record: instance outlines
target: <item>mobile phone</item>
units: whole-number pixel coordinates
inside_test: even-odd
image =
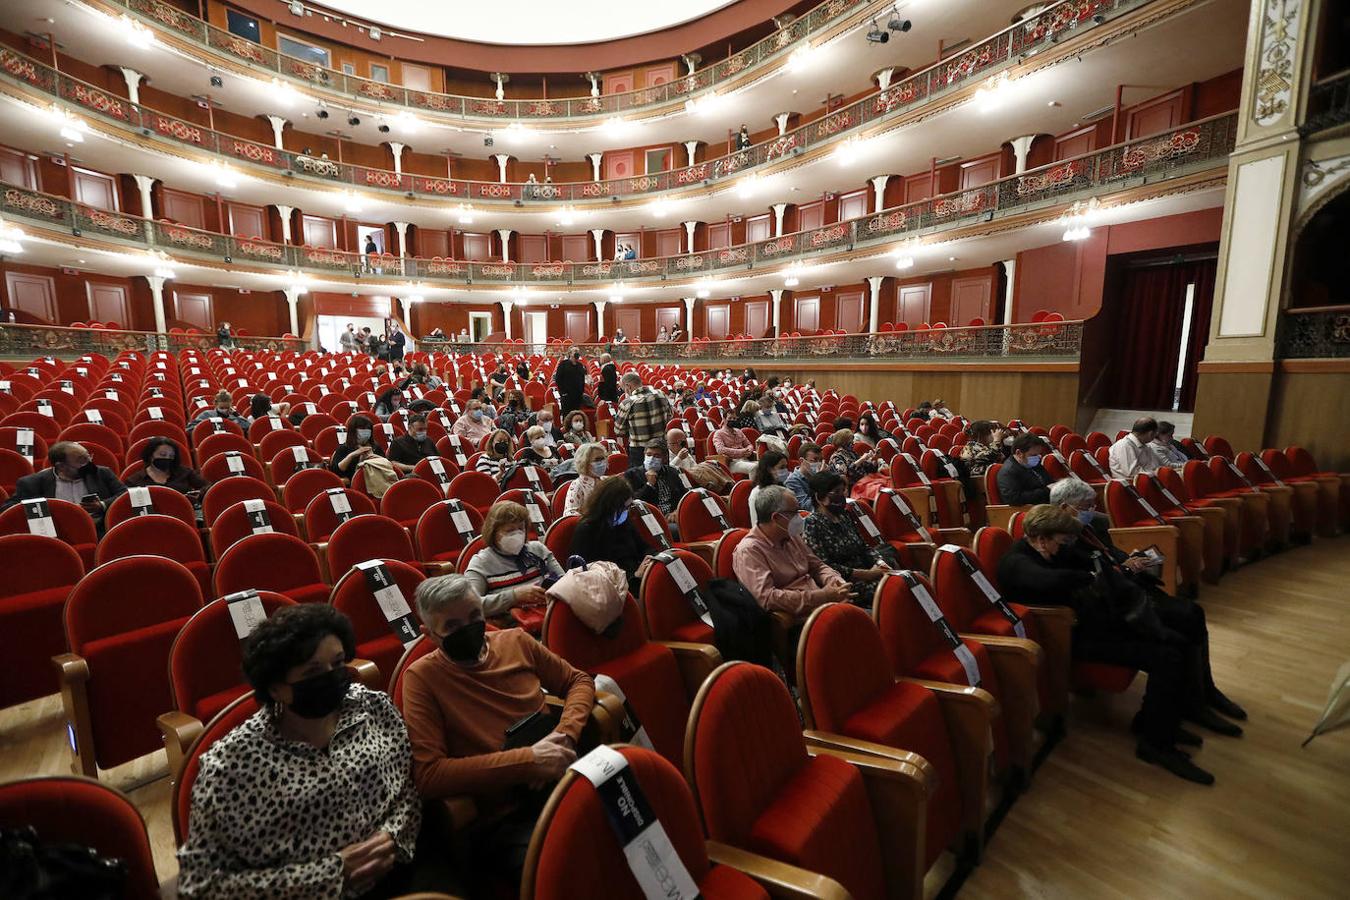
[[[506,729],[503,750],[532,746],[549,735],[560,720],[546,711],[540,710],[519,719]]]
[[[87,493],[81,497],[80,503],[83,505],[87,505],[93,503],[100,502],[99,496],[95,493]]]

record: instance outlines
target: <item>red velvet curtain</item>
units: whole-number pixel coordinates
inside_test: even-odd
[[[1108,406],[1128,409],[1171,410],[1185,304],[1186,287],[1190,280],[1189,266],[1184,265],[1157,265],[1126,269],[1121,295],[1122,309],[1119,337],[1113,355]]]

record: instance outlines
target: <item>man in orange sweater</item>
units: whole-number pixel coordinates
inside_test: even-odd
[[[576,758],[576,744],[596,699],[593,678],[574,668],[519,628],[486,633],[481,599],[463,575],[450,575],[426,580],[417,590],[416,599],[424,633],[441,647],[412,663],[403,677],[403,712],[412,745],[414,782],[424,801],[471,794],[477,802],[479,816],[473,853],[474,869],[504,878],[519,879],[533,827],[552,787]],[[546,711],[543,690],[565,701],[560,720],[549,734],[530,745],[504,749],[508,728],[532,714]]]

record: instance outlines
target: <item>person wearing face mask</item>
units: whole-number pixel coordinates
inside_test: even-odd
[[[487,415],[480,400],[472,399],[467,402],[464,413],[458,417],[452,427],[452,432],[459,436],[471,447],[477,447],[483,439],[493,432],[493,420]]]
[[[810,477],[822,471],[821,452],[819,446],[813,443],[803,443],[798,449],[799,459],[798,466],[789,473],[783,485],[793,492],[798,501],[799,509],[810,512],[815,510],[815,500],[809,481]]]
[[[491,476],[501,482],[515,463],[513,462],[514,443],[509,433],[501,428],[491,433],[486,445],[474,465],[475,470]]]
[[[869,412],[861,414],[858,421],[858,429],[854,437],[875,448],[882,441],[889,438],[893,439],[894,435],[890,432],[879,427],[873,415]]]
[[[649,442],[645,449],[641,467],[632,467],[625,472],[625,476],[633,490],[635,497],[658,507],[671,525],[675,526],[675,516],[678,505],[686,490],[677,469],[667,463],[664,438],[658,437]]]
[[[773,396],[767,393],[759,398],[755,420],[755,427],[762,433],[786,437],[789,430],[787,424],[777,410]]]
[[[64,500],[80,506],[93,518],[97,531],[101,535],[104,529],[104,514],[112,500],[126,492],[126,488],[113,472],[107,468],[95,465],[89,452],[77,442],[60,441],[51,445],[48,451],[49,466],[38,472],[18,478],[14,494],[0,509],[6,509],[27,500],[42,498]]]
[[[470,576],[450,575],[425,580],[414,595],[424,634],[440,647],[410,664],[403,678],[403,711],[412,745],[413,775],[420,796],[432,802],[463,795],[473,796],[478,815],[466,846],[469,877],[518,882],[536,821],[555,784],[578,755],[578,743],[595,703],[594,680],[518,629],[486,631],[484,604]],[[551,732],[531,745],[507,745],[507,732],[514,724],[538,713],[554,721]],[[496,896],[501,885],[470,884],[465,896]],[[545,701],[545,692],[563,701],[560,717]]]
[[[568,486],[564,507],[564,515],[579,514],[589,496],[596,488],[600,481],[607,473],[608,461],[604,447],[597,443],[586,443],[579,448],[573,458],[578,477]]]
[[[523,394],[518,391],[510,391],[503,396],[504,404],[495,420],[496,428],[504,429],[513,434],[515,433],[519,425],[526,421],[528,414]]]
[[[390,460],[400,472],[410,472],[421,459],[439,455],[434,441],[427,434],[427,416],[423,413],[413,413],[407,417],[407,433],[398,437],[390,443],[388,456]]]
[[[537,425],[527,429],[524,434],[525,446],[521,461],[525,463],[535,465],[551,473],[558,465],[560,460],[558,455],[549,444],[544,429]]]
[[[335,448],[329,467],[335,473],[350,480],[355,474],[360,463],[372,457],[384,457],[385,453],[373,442],[374,423],[366,416],[356,415],[347,424],[347,440]]]
[[[209,485],[199,472],[181,461],[178,447],[171,439],[164,437],[152,437],[140,455],[144,468],[128,477],[125,483],[127,487],[164,486],[189,496],[201,494]]]
[[[598,399],[611,402],[617,402],[619,398],[618,387],[618,374],[617,367],[609,353],[605,353],[600,356],[600,377],[597,389]]]
[[[847,507],[848,488],[845,478],[832,470],[811,476],[810,485],[816,510],[804,520],[803,536],[806,543],[822,562],[853,584],[856,593],[853,600],[857,605],[870,609],[878,580],[889,571],[899,568],[899,562],[889,545],[873,548],[867,544]]]
[[[257,626],[243,644],[243,669],[260,709],[204,752],[191,793],[191,829],[178,854],[180,895],[187,898],[262,896],[327,897],[393,896],[404,892],[428,870],[413,860],[421,825],[421,801],[414,787],[409,733],[388,694],[353,683],[348,665],[355,656],[355,637],[347,617],[327,604],[302,604],[282,608]]]
[[[508,615],[513,608],[536,607],[541,609],[546,603],[545,587],[564,574],[553,554],[541,541],[528,541],[526,532],[530,526],[528,513],[523,505],[509,501],[498,501],[490,509],[484,520],[481,534],[487,546],[472,557],[464,573],[482,599],[488,618]]]
[[[401,391],[397,388],[391,388],[379,396],[376,402],[374,412],[381,422],[386,422],[400,409],[404,406],[405,399]]]
[[[567,418],[568,427],[562,436],[561,440],[578,446],[596,441],[594,436],[588,430],[588,422],[584,414],[576,413]]]
[[[1003,439],[1007,433],[999,423],[991,420],[973,422],[967,429],[968,441],[959,449],[959,456],[966,464],[972,477],[981,478],[991,464],[1004,462],[1005,454]]]
[[[573,350],[566,358],[559,362],[554,373],[554,381],[560,396],[562,414],[565,415],[581,406],[585,388],[586,370],[581,360],[580,350]]]
[[[748,475],[754,471],[755,465],[754,450],[749,440],[741,431],[732,418],[728,418],[713,433],[711,439],[714,452],[723,457],[732,473]]]
[[[1000,497],[1005,504],[1019,506],[1045,503],[1049,502],[1049,486],[1052,480],[1041,464],[1043,456],[1049,452],[1049,447],[1041,437],[1028,432],[1018,436],[1013,442],[1011,454],[998,471],[997,481]]]
[[[733,556],[733,569],[736,577],[749,591],[761,608],[768,612],[783,611],[797,620],[790,639],[793,659],[802,624],[813,609],[827,603],[848,601],[851,595],[849,584],[835,571],[821,561],[803,540],[804,523],[793,493],[782,485],[773,485],[762,489],[756,499],[758,526],[750,531],[735,549]]]
[[[557,431],[554,415],[552,409],[546,408],[530,416],[527,421],[530,426],[536,426],[541,429],[546,442],[549,447],[555,447],[562,438],[561,432]]]
[[[720,494],[727,494],[734,482],[727,475],[724,469],[714,464],[698,462],[686,432],[678,428],[672,428],[665,433],[668,465],[681,470],[694,485],[706,488]]]
[[[650,549],[640,531],[640,508],[633,510],[633,489],[626,479],[613,478],[605,480],[589,495],[573,533],[570,554],[579,556],[587,562],[608,561],[620,567],[628,575],[630,592],[637,596],[640,592],[640,580],[648,565]]]
[[[762,488],[772,485],[785,485],[790,472],[785,454],[771,450],[765,452],[757,462],[750,476],[750,481],[754,485],[748,498],[750,527],[754,528],[758,523],[755,507],[756,498]]]
[[[219,418],[234,422],[246,435],[250,425],[249,420],[236,412],[229,392],[222,390],[215,395],[213,406],[204,410],[188,423],[189,430],[199,423],[215,418]]]
[[[630,466],[636,467],[642,463],[645,447],[654,439],[663,438],[666,423],[673,417],[672,407],[665,394],[643,384],[641,377],[633,371],[623,375],[620,383],[626,395],[619,407],[613,423],[616,434],[627,437]]]
[[[1162,767],[1181,778],[1208,786],[1215,778],[1177,745],[1200,748],[1203,738],[1182,727],[1184,717],[1231,736],[1241,735],[1241,729],[1217,716],[1214,705],[1222,695],[1208,690],[1207,645],[1201,640],[1204,619],[1180,608],[1196,606],[1179,600],[1177,608],[1138,596],[1141,590],[1119,571],[1111,557],[1082,543],[1083,526],[1074,514],[1059,506],[1044,504],[1033,507],[1023,517],[1024,537],[1015,542],[998,564],[998,580],[1008,601],[1068,605],[1075,610],[1072,650],[1074,660],[1124,666],[1148,673],[1143,703],[1131,726],[1138,737],[1136,757]]]

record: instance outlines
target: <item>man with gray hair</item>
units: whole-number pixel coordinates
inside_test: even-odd
[[[736,576],[767,612],[780,611],[791,614],[799,623],[793,634],[799,633],[801,624],[813,609],[826,603],[847,601],[852,590],[846,580],[817,557],[802,538],[803,524],[795,494],[784,487],[776,484],[760,488],[754,502],[758,524],[738,545],[733,556],[733,569]]]
[[[664,447],[664,428],[674,414],[670,402],[663,393],[643,384],[641,377],[632,371],[622,377],[620,384],[626,396],[620,405],[614,420],[615,433],[627,437],[630,466],[634,467],[642,465],[645,449],[652,440],[659,439]]]
[[[482,825],[472,847],[478,870],[520,874],[534,825],[554,784],[577,757],[577,744],[595,701],[594,681],[518,628],[487,632],[481,599],[466,576],[456,574],[427,579],[418,587],[415,598],[425,637],[439,647],[411,664],[403,675],[403,711],[412,747],[414,781],[423,799],[435,801],[459,795],[474,795]],[[565,701],[559,718],[545,703],[544,691]]]

